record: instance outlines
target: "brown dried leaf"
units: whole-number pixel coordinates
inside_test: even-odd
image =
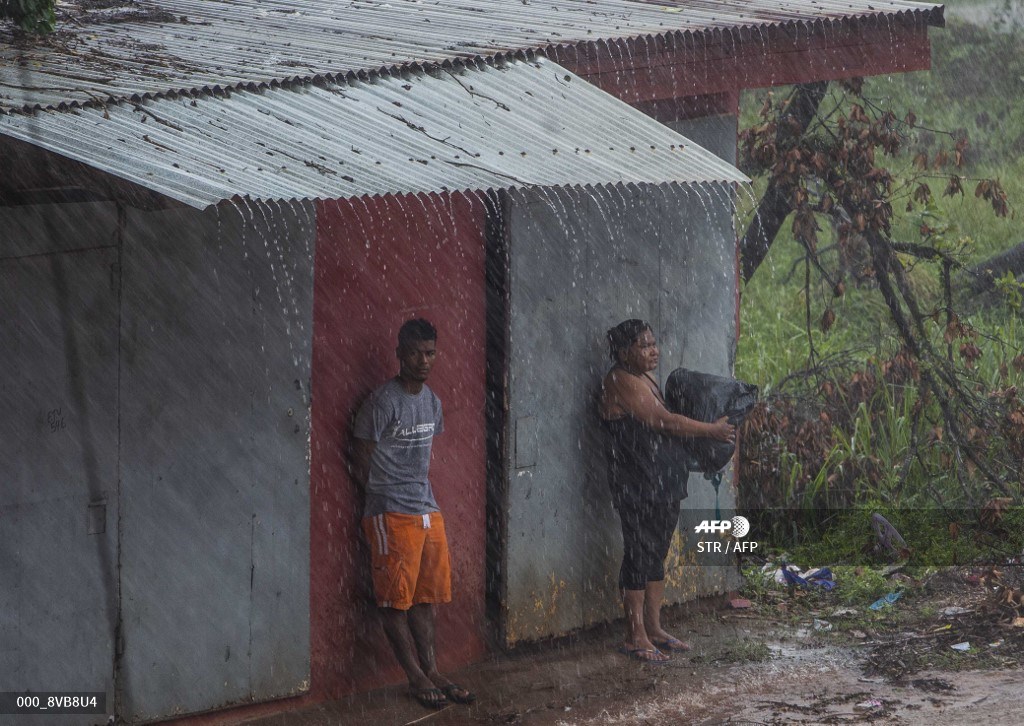
[[[823,333],[827,333],[834,325],[836,318],[835,312],[830,308],[823,313],[820,324]]]
[[[959,347],[959,353],[968,367],[973,367],[974,363],[982,356],[982,351],[974,343],[966,342]]]
[[[998,497],[991,499],[987,502],[983,506],[979,515],[979,520],[985,527],[993,527],[999,523],[1003,518],[1005,510],[1012,504],[1012,498],[1006,497]]]

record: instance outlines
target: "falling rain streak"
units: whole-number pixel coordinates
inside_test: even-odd
[[[404,319],[423,316],[438,325],[438,359],[430,384],[443,400],[445,433],[436,441],[430,475],[446,518],[457,597],[438,611],[437,635],[445,668],[481,662],[488,654],[621,618],[617,578],[623,541],[610,498],[595,395],[610,364],[605,331],[627,317],[649,320],[662,350],[659,381],[681,366],[728,376],[734,364],[738,292],[735,211],[739,199],[756,206],[747,178],[735,168],[738,93],[745,88],[924,67],[935,8],[895,0],[830,2],[644,3],[627,0],[448,1],[161,0],[157,5],[72,1],[58,5],[59,34],[39,41],[0,25],[0,148],[15,170],[1,185],[0,294],[0,362],[10,403],[0,415],[0,455],[11,482],[0,503],[12,522],[0,544],[0,574],[14,592],[1,677],[16,691],[71,687],[106,691],[109,714],[131,723],[265,703],[273,709],[337,698],[402,681],[369,601],[369,566],[359,532],[360,494],[349,469],[353,417],[371,390],[397,371],[394,337]],[[695,474],[667,560],[667,600],[676,603],[738,587],[739,574],[727,557],[697,557],[692,525],[717,505],[716,493]],[[864,42],[859,67],[834,67],[846,47]]]

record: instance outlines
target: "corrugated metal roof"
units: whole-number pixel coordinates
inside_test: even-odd
[[[97,108],[0,116],[0,132],[29,142],[201,208],[238,196],[256,199],[343,198],[411,192],[433,192],[533,186],[584,186],[616,183],[743,182],[747,179],[735,168],[666,127],[544,58],[382,75],[348,83],[299,84],[293,87],[232,92],[221,96],[149,100]]]
[[[58,33],[37,41],[18,39],[9,28],[0,28],[0,112],[34,107],[47,108],[190,91],[313,78],[463,58],[492,57],[519,50],[713,31],[733,31],[867,18],[888,22],[907,17],[929,24],[941,23],[942,5],[901,0],[623,0],[113,0],[100,3],[71,0],[61,8],[64,20]]]

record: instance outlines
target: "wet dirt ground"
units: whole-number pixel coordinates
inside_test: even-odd
[[[451,676],[477,693],[480,700],[472,707],[452,705],[438,712],[428,711],[413,701],[404,688],[394,687],[286,714],[245,722],[249,726],[347,726],[357,724],[475,726],[507,724],[538,726],[581,726],[587,724],[783,724],[787,723],[972,724],[1020,724],[1024,674],[1016,658],[999,659],[999,654],[1019,653],[1021,628],[1013,629],[975,611],[986,597],[979,588],[967,589],[961,576],[950,576],[942,586],[901,607],[930,614],[891,628],[879,622],[877,630],[823,633],[814,631],[812,613],[773,613],[770,606],[736,611],[707,602],[703,611],[666,610],[670,630],[693,644],[694,649],[661,666],[639,664],[616,652],[621,634],[612,626],[496,657]],[[942,669],[913,668],[909,655],[934,647],[945,665]],[[950,621],[937,613],[954,602],[973,610]],[[970,654],[950,650],[952,642],[975,635]],[[972,618],[988,618],[981,631],[972,624]],[[959,670],[981,660],[985,670]]]

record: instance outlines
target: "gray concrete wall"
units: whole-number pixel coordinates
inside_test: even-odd
[[[314,223],[313,205],[143,212],[101,203],[0,208],[0,400],[0,477],[0,678],[5,690],[102,690],[128,721],[148,719],[291,695],[309,687],[309,391]],[[52,717],[39,723],[82,724],[82,717]]]
[[[295,694],[309,688],[309,489],[308,484],[309,392],[314,216],[312,206],[274,206],[214,209],[202,214],[189,210],[129,214],[125,232],[122,325],[122,606],[124,652],[118,685],[126,718],[146,719]]]
[[[4,691],[105,691],[111,704],[118,594],[117,561],[117,432],[118,322],[116,212],[112,204],[78,204],[61,207],[0,208],[0,455],[0,682]],[[40,724],[68,723],[72,717],[32,717]]]
[[[665,123],[666,125],[731,164],[735,165],[737,160],[738,116],[723,114]]]
[[[623,188],[515,193],[510,201],[510,433],[512,444],[508,476],[507,579],[504,596],[507,612],[506,639],[511,643],[562,634],[583,626],[622,616],[617,586],[622,538],[605,479],[604,443],[595,408],[600,381],[610,364],[604,331],[626,318],[641,317],[652,323],[661,348],[661,381],[678,365],[719,374],[730,373],[734,353],[736,301],[735,254],[731,190],[708,186]],[[691,474],[690,494],[668,565],[668,601],[677,602],[734,587],[739,579],[723,558],[696,558],[693,527],[715,503],[710,485]],[[723,508],[732,508],[732,494],[723,486]]]

